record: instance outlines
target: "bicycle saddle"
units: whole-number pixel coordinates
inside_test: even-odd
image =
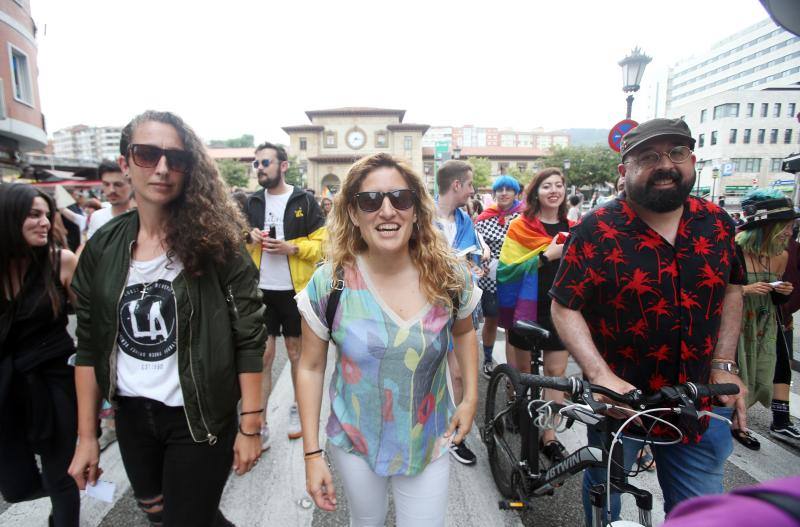
[[[543,340],[549,338],[550,332],[535,322],[526,320],[519,320],[514,323],[514,331],[523,337],[534,338]]]

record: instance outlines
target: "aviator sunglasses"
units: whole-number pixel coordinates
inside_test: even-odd
[[[153,145],[135,144],[131,144],[128,149],[134,163],[138,166],[144,168],[152,168],[157,166],[162,157],[166,157],[168,168],[171,171],[182,173],[187,173],[191,164],[191,154],[183,150],[171,149],[163,149]]]
[[[365,212],[373,212],[379,210],[382,206],[385,197],[388,197],[391,204],[396,210],[406,210],[414,206],[416,199],[416,193],[410,189],[400,189],[386,192],[375,191],[355,193],[354,199],[359,209]]]

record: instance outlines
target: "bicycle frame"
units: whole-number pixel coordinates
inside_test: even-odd
[[[491,433],[493,443],[511,460],[519,460],[516,469],[522,479],[522,500],[500,501],[500,507],[504,509],[525,509],[531,506],[529,499],[551,494],[569,478],[589,468],[606,468],[613,436],[623,421],[601,416],[594,413],[566,412],[567,418],[598,428],[603,438],[603,448],[584,446],[573,452],[560,462],[552,465],[543,471],[540,466],[539,447],[539,427],[536,422],[537,412],[541,404],[534,403],[541,395],[541,389],[532,387],[523,387],[513,404],[500,411],[489,423],[505,418],[507,414],[515,415],[523,452],[512,452],[504,440],[498,436],[494,426],[488,426],[484,433]],[[651,527],[652,505],[652,494],[627,483],[627,472],[624,466],[623,449],[618,446],[612,450],[611,483],[614,492],[628,493],[634,496],[639,512],[639,522],[645,527]],[[590,492],[593,514],[593,527],[605,527],[606,484],[594,485]],[[531,356],[531,372],[538,373],[543,363],[537,344],[532,343],[530,348]],[[588,391],[585,396],[589,405],[598,405]],[[561,410],[564,406],[550,403],[555,411]]]

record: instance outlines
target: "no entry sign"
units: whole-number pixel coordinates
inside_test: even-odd
[[[634,127],[638,126],[638,122],[628,119],[626,119],[619,122],[611,128],[608,137],[608,143],[611,149],[619,153],[621,149],[620,147],[621,141],[623,136]]]

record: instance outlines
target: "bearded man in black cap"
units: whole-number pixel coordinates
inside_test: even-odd
[[[623,394],[638,388],[647,394],[677,383],[736,383],[741,393],[714,401],[730,408],[714,408],[715,412],[729,418],[735,405],[734,421],[745,423],[745,408],[741,397],[745,393],[735,361],[742,310],[741,286],[746,278],[734,247],[734,223],[726,212],[713,203],[690,196],[696,178],[693,136],[683,120],[654,119],[636,126],[622,138],[619,174],[624,179],[625,193],[591,212],[573,229],[552,289],[552,317],[567,347],[589,381]],[[681,500],[697,495],[722,492],[723,466],[733,447],[727,423],[717,419],[668,418],[683,432],[683,442],[669,446],[652,446],[667,513]],[[606,482],[605,468],[585,471],[584,502],[587,525],[592,525],[588,491],[594,484]],[[625,466],[632,467],[641,443],[624,440]],[[656,425],[649,435],[657,439],[674,438],[674,429]],[[612,495],[612,516],[619,516],[619,495]],[[601,439],[597,432],[589,430],[589,444],[599,446]],[[643,425],[648,428],[653,422],[643,417]],[[711,410],[711,401],[699,410]]]

